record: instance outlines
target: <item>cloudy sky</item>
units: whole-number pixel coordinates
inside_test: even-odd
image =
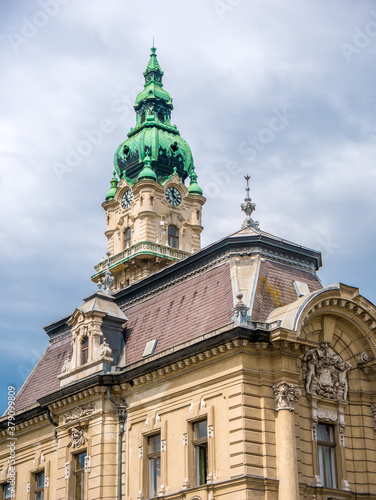
[[[113,153],[134,123],[133,101],[143,86],[143,76],[154,35],[159,62],[164,72],[164,85],[174,99],[173,121],[192,148],[200,184],[207,198],[204,216],[203,246],[238,230],[243,219],[239,206],[244,196],[244,174],[251,174],[251,196],[257,207],[255,215],[262,229],[323,252],[324,265],[319,275],[325,285],[339,281],[360,288],[360,293],[375,303],[376,149],[375,139],[376,83],[376,6],[372,0],[197,0],[193,1],[109,0],[2,0],[0,9],[1,99],[0,132],[0,255],[2,264],[0,314],[2,356],[0,410],[6,407],[6,387],[12,383],[19,389],[48,343],[43,327],[73,312],[95,288],[90,279],[94,266],[106,252],[105,215],[101,206],[112,175]]]

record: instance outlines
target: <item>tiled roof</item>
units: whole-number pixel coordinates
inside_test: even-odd
[[[276,308],[295,301],[298,297],[294,285],[294,281],[299,281],[307,284],[311,293],[323,287],[317,276],[308,272],[270,261],[263,261],[261,263],[252,316],[253,321],[265,321],[271,311]]]
[[[232,316],[233,301],[229,265],[223,264],[174,286],[148,299],[124,309],[125,314],[129,319],[127,323],[126,358],[127,364],[140,360],[147,342],[154,339],[158,340],[156,353],[230,323]]]
[[[293,245],[287,248],[284,241],[280,243],[287,256],[286,263],[275,261],[286,257],[283,253],[263,252],[259,239],[253,240],[254,235],[244,230],[242,235],[237,234],[195,254],[188,258],[126,288],[113,298],[129,320],[126,323],[126,346],[121,365],[129,365],[143,359],[143,353],[147,342],[157,339],[156,354],[230,324],[233,314],[234,296],[240,286],[248,290],[251,297],[252,276],[256,277],[253,307],[251,313],[253,321],[265,321],[272,310],[297,300],[297,295],[293,281],[307,283],[310,292],[323,288],[314,271],[302,270],[301,263],[316,256],[306,252],[307,256],[297,246],[295,259]],[[70,336],[65,319],[48,327],[47,332],[53,341],[48,348],[20,391],[16,399],[16,410],[25,409],[35,404],[37,400],[59,389],[60,385],[58,375],[66,358],[72,349]],[[247,263],[249,258],[248,250],[262,253],[255,261],[260,269],[254,269],[252,274]],[[265,242],[265,246],[271,240],[265,236]],[[242,260],[244,254],[246,266]]]
[[[15,402],[16,411],[26,408],[35,404],[38,399],[59,389],[60,385],[57,375],[61,372],[62,366],[69,353],[72,353],[71,338],[66,338],[58,342],[50,344],[17,395]]]

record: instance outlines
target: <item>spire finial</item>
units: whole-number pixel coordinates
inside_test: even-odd
[[[241,227],[243,229],[247,227],[259,228],[259,222],[253,220],[251,216],[255,210],[256,206],[252,200],[249,195],[250,190],[249,183],[250,177],[248,174],[244,177],[246,181],[246,189],[245,187],[246,195],[244,201],[241,205],[241,210],[246,214],[246,218],[243,223]]]
[[[97,285],[100,292],[103,285],[104,292],[109,295],[113,295],[112,294],[111,288],[113,284],[115,279],[110,270],[110,251],[105,254],[107,255],[106,270],[104,277],[100,280],[98,281]]]

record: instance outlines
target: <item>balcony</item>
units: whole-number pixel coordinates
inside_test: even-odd
[[[115,255],[110,257],[110,269],[113,269],[129,260],[142,256],[145,258],[156,257],[172,261],[178,261],[190,255],[190,253],[167,246],[151,242],[140,242]],[[95,266],[94,265],[95,273],[92,278],[96,278],[105,272],[106,266],[106,260],[104,260]]]

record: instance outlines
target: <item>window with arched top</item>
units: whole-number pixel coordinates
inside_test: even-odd
[[[85,364],[89,361],[88,360],[89,340],[87,336],[83,338],[81,344],[81,365]]]
[[[172,225],[169,225],[168,228],[168,245],[173,248],[178,249],[179,247],[179,231],[177,227]]]
[[[131,230],[130,228],[126,228],[124,232],[124,242],[125,248],[129,248],[131,245],[131,239],[132,233],[131,235]]]

